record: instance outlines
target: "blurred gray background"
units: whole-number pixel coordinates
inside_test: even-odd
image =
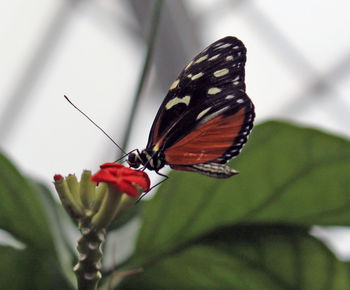
[[[54,174],[80,173],[84,168],[96,171],[101,163],[114,161],[119,153],[116,147],[100,132],[69,105],[63,98],[64,93],[112,136],[117,143],[122,142],[129,113],[146,52],[146,37],[154,0],[37,0],[31,1],[13,0],[2,2],[0,12],[0,30],[1,42],[0,65],[0,147],[24,173],[49,184]],[[248,49],[246,72],[247,91],[256,106],[257,123],[273,118],[289,120],[308,126],[316,127],[334,134],[350,137],[350,33],[349,0],[332,1],[320,0],[299,1],[245,0],[167,0],[163,6],[163,11],[150,71],[127,150],[145,147],[153,119],[168,88],[185,64],[202,49],[219,38],[230,35],[240,38]],[[345,230],[338,229],[331,232],[331,244],[344,258],[350,258],[350,238]],[[328,237],[322,228],[315,228],[315,234]]]

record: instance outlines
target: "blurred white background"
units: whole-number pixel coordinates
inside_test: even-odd
[[[97,171],[99,164],[115,160],[119,153],[116,147],[100,132],[63,99],[64,93],[112,136],[116,142],[122,143],[128,116],[146,52],[145,38],[150,21],[151,11],[154,1],[136,0],[37,0],[31,1],[14,0],[1,3],[0,18],[1,51],[0,58],[0,147],[24,173],[49,184],[54,174],[80,173],[85,168]],[[274,117],[291,120],[339,135],[350,137],[350,100],[348,93],[350,86],[350,2],[346,0],[331,1],[321,0],[298,1],[246,0],[195,0],[169,1],[165,2],[150,74],[140,104],[128,148],[124,149],[144,148],[154,116],[169,86],[186,63],[202,49],[219,38],[230,35],[240,38],[248,49],[246,72],[247,93],[256,105],[257,123]],[[350,242],[346,231],[334,231],[332,243],[346,259],[350,256]],[[317,233],[323,234],[323,229],[316,229]]]

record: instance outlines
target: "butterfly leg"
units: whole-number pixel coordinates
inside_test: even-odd
[[[144,193],[138,198],[137,202],[138,202],[148,193],[154,188],[158,186],[169,178],[170,177],[157,171],[156,172],[157,174],[165,178],[159,182],[151,187],[148,191]]]
[[[169,178],[170,177],[157,171],[156,172],[157,174],[165,178],[159,182],[151,187],[147,192],[151,191],[152,189],[158,186]]]

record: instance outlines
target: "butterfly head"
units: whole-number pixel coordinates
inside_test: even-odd
[[[142,163],[143,163],[139,153],[137,150],[136,153],[133,152],[128,155],[127,163],[128,163],[130,167],[135,168],[139,168]]]

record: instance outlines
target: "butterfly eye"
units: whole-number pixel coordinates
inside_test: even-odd
[[[127,163],[128,163],[130,167],[134,168],[138,168],[141,164],[140,159],[139,161],[138,155],[134,153],[130,153],[128,156],[128,158]]]

